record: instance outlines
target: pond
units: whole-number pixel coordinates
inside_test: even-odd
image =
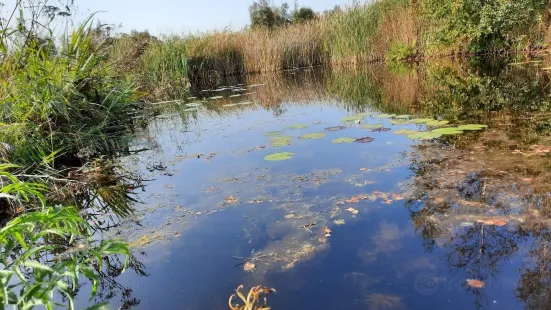
[[[441,61],[414,66],[388,67],[376,65],[361,69],[295,70],[275,75],[254,75],[195,85],[189,99],[152,106],[156,115],[143,130],[133,135],[132,148],[148,150],[119,159],[128,171],[149,180],[137,197],[136,213],[105,234],[129,240],[136,249],[127,272],[120,274],[120,262],[113,262],[101,283],[95,302],[108,301],[110,308],[165,309],[228,309],[228,298],[241,283],[246,291],[257,284],[277,289],[277,293],[266,296],[271,309],[550,309],[551,280],[551,208],[551,156],[550,76],[543,69],[548,61],[513,64],[507,59],[474,59],[464,62]],[[76,304],[83,307],[89,302],[83,298]]]

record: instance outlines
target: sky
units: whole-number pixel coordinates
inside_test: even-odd
[[[151,34],[202,32],[217,29],[223,29],[227,27],[231,29],[240,29],[249,23],[248,8],[254,0],[127,0],[74,0],[81,15],[102,10],[98,17],[103,22],[117,25],[122,25],[121,32],[128,32],[132,30],[149,30]],[[300,0],[299,5],[312,7],[315,11],[321,11],[332,8],[336,5],[346,6],[351,0]],[[272,0],[273,4],[278,6],[285,1],[277,0]],[[294,6],[294,0],[286,1],[292,9]]]

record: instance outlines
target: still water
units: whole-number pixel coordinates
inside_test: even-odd
[[[106,234],[129,240],[136,248],[128,270],[120,276],[120,262],[107,272],[94,302],[108,301],[111,309],[229,309],[228,298],[241,283],[247,289],[260,284],[278,290],[267,297],[271,309],[551,309],[550,202],[551,100],[546,61],[510,65],[512,60],[473,59],[462,63],[427,63],[413,67],[373,66],[356,70],[298,70],[270,76],[249,76],[195,86],[190,99],[154,105],[155,115],[144,129],[133,136],[132,149],[145,151],[120,159],[127,172],[148,179],[135,204],[136,213]],[[424,132],[469,124],[487,125],[455,133],[415,139],[408,130]],[[270,161],[270,154],[288,152],[286,160]]]

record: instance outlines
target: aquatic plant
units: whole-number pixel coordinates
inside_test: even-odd
[[[311,134],[306,134],[299,137],[299,139],[303,140],[320,139],[324,138],[325,136],[325,134],[323,133],[309,133]]]
[[[287,160],[293,158],[294,154],[295,153],[287,152],[282,152],[280,153],[276,153],[265,156],[264,159],[268,161],[280,161]]]
[[[354,138],[346,137],[342,137],[340,138],[334,139],[333,138],[332,143],[337,144],[348,143],[352,143],[356,141],[356,139]]]
[[[229,299],[228,303],[231,310],[268,310],[271,308],[267,306],[267,300],[264,296],[276,292],[275,289],[262,286],[257,286],[252,288],[246,296],[242,294],[243,285],[241,285],[235,290],[237,294],[232,294]],[[235,304],[232,302],[235,297],[239,297],[243,303],[243,305]]]
[[[290,145],[292,138],[291,136],[275,136],[271,138],[270,137],[270,141],[274,147],[278,148],[279,147]]]

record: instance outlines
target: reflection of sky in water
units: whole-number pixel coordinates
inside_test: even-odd
[[[137,255],[147,268],[148,277],[139,277],[129,271],[117,280],[133,289],[132,295],[141,301],[139,308],[192,309],[223,309],[227,307],[227,298],[240,283],[248,287],[260,284],[276,288],[279,294],[269,297],[269,304],[276,309],[470,309],[477,305],[490,309],[520,308],[514,293],[524,255],[512,251],[506,260],[496,263],[476,253],[466,262],[464,256],[452,256],[465,243],[473,243],[471,248],[491,254],[493,249],[480,250],[480,243],[501,248],[500,238],[509,239],[511,227],[490,227],[483,231],[471,218],[458,216],[468,225],[421,214],[420,226],[412,212],[420,203],[414,199],[408,206],[405,199],[385,204],[382,199],[337,204],[351,196],[379,191],[386,193],[403,193],[404,188],[397,185],[411,178],[410,153],[417,143],[391,132],[397,129],[420,129],[418,125],[390,125],[387,120],[368,116],[362,125],[382,123],[392,131],[374,132],[349,122],[346,129],[334,132],[324,131],[326,127],[341,125],[340,119],[349,114],[338,101],[314,101],[308,104],[285,104],[283,113],[279,114],[254,106],[226,115],[200,114],[186,126],[176,113],[155,120],[137,138],[137,145],[153,147],[152,150],[124,160],[129,168],[145,173],[153,179],[141,196],[142,203],[136,206],[141,227],[128,222],[119,232],[133,241],[144,235],[158,235],[161,239]],[[423,225],[430,226],[431,220],[444,222],[445,238],[419,238]],[[281,131],[294,138],[291,145],[275,149],[271,146],[266,132]],[[331,140],[340,137],[368,137],[376,138],[372,143],[331,144]],[[264,161],[264,155],[287,151],[296,153],[291,160],[278,162]],[[466,287],[465,280],[487,274],[485,289],[479,290]],[[327,135],[321,140],[299,140],[300,135],[321,131]],[[251,272],[243,272],[243,258],[253,258],[256,268]],[[328,226],[334,233],[324,241],[322,230]],[[294,124],[309,124],[305,129],[287,129]],[[358,209],[358,216],[346,211],[349,206]],[[238,199],[238,203],[226,202],[228,196]],[[335,220],[345,220],[345,225],[336,225]],[[111,306],[119,306],[116,297]]]

